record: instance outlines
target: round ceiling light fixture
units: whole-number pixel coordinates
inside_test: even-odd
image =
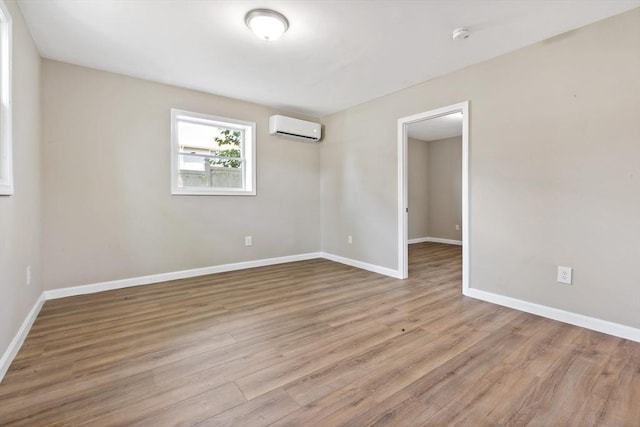
[[[465,27],[461,27],[454,30],[452,34],[452,39],[455,40],[465,40],[469,38],[470,36],[470,32],[469,28]]]
[[[268,9],[255,9],[248,12],[245,17],[245,22],[248,28],[259,38],[263,40],[269,41],[278,39],[288,29],[289,25],[288,21],[285,16],[275,11]]]

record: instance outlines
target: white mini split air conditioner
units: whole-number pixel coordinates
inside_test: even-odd
[[[321,124],[297,119],[280,115],[274,115],[269,118],[269,133],[273,135],[279,135],[299,139],[301,139],[318,142],[321,138]]]

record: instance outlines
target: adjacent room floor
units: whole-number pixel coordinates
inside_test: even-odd
[[[0,425],[195,425],[354,425],[516,425],[637,426],[640,419],[640,344],[461,296],[461,247],[424,242],[410,247],[410,279],[401,281],[320,259],[208,276],[51,301],[47,301],[0,387]]]

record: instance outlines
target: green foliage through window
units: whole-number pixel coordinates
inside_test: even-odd
[[[228,129],[224,129],[220,134],[220,136],[214,138],[214,140],[222,150],[216,152],[216,155],[221,157],[236,158],[241,158],[241,132]],[[241,160],[229,159],[210,159],[209,161],[211,166],[220,166],[234,168],[239,168],[241,165]]]

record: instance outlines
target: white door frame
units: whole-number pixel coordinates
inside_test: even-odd
[[[461,112],[463,116],[462,127],[462,217],[463,265],[462,269],[463,283],[463,294],[466,294],[469,287],[469,262],[470,244],[469,237],[470,233],[469,212],[469,100],[459,103],[398,119],[398,272],[401,279],[408,278],[408,186],[407,147],[408,143],[407,128],[409,124],[450,114]]]

